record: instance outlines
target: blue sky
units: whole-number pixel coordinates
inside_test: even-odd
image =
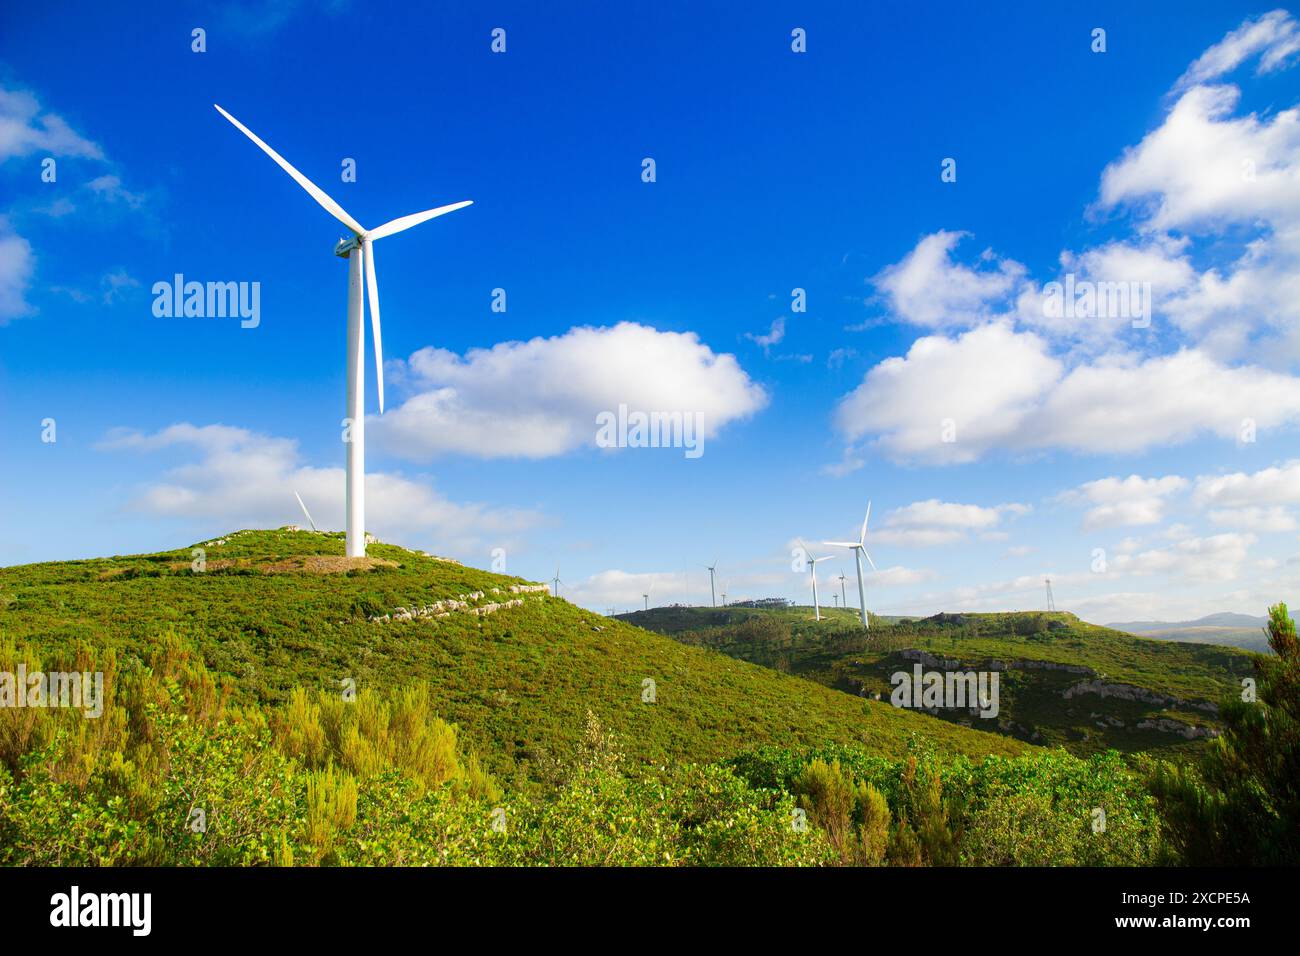
[[[301,490],[321,525],[342,527],[345,263],[331,254],[341,228],[211,107],[220,102],[367,225],[467,197],[476,205],[378,243],[388,410],[368,425],[369,527],[385,539],[484,566],[504,547],[508,571],[547,580],[558,563],[568,597],[596,609],[708,599],[706,564],[716,558],[730,597],[808,597],[807,575],[791,571],[796,540],[850,537],[873,501],[868,606],[885,614],[1042,606],[1041,577],[1052,575],[1058,604],[1097,621],[1251,611],[1293,594],[1300,577],[1300,471],[1295,440],[1300,411],[1300,140],[1297,25],[1289,13],[1254,4],[1104,4],[1081,10],[896,4],[865,12],[860,4],[659,4],[614,11],[576,4],[459,4],[416,13],[391,4],[240,3],[219,14],[183,4],[140,4],[127,16],[91,3],[0,11],[0,450],[8,508],[0,525],[2,564],[180,547],[238,527],[302,522],[291,492]],[[595,414],[618,406],[699,412],[708,435],[698,460],[675,449],[595,449]],[[234,318],[156,318],[152,287],[178,273],[197,281],[260,282],[260,325],[244,330]],[[1150,285],[1150,328],[1134,328],[1126,316],[1053,317],[1043,309],[1044,285],[1065,277]],[[853,572],[848,556],[818,566],[827,600],[831,575]],[[506,30],[506,52],[491,52],[492,29]],[[343,159],[356,160],[356,183],[340,180]],[[806,30],[807,52],[790,49],[793,29]],[[206,30],[206,52],[191,51],[193,28]],[[495,288],[506,289],[507,311],[490,310]],[[956,182],[941,180],[943,159],[956,159]],[[793,289],[806,290],[807,311],[792,311]]]

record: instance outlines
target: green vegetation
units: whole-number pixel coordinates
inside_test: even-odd
[[[915,663],[952,662],[950,669],[1000,671],[1000,713],[988,721],[964,712],[939,712],[934,716],[1044,745],[1062,746],[1079,755],[1119,750],[1200,751],[1209,732],[1219,730],[1218,704],[1253,667],[1254,655],[1235,649],[1145,639],[1087,623],[1064,611],[987,614],[943,614],[920,620],[872,620],[871,630],[864,630],[849,610],[815,623],[810,608],[761,609],[673,607],[623,615],[624,620],[667,634],[688,645],[705,647],[852,694],[889,700],[892,673],[911,670]]]
[[[174,635],[227,687],[233,704],[267,706],[287,703],[295,687],[339,692],[341,680],[352,679],[358,689],[396,688],[424,680],[440,717],[454,724],[491,771],[505,779],[536,776],[534,766],[575,747],[588,709],[625,741],[632,763],[657,767],[672,761],[712,761],[762,743],[791,746],[838,742],[901,756],[908,733],[925,734],[947,752],[1015,754],[1024,748],[995,735],[966,731],[869,701],[858,700],[669,640],[536,592],[510,592],[528,583],[383,544],[370,545],[368,567],[345,569],[342,536],[288,531],[236,533],[206,547],[206,571],[194,573],[190,548],[160,554],[0,568],[0,634],[50,657],[78,643],[143,662],[161,640]],[[369,620],[399,608],[425,607],[465,595],[479,595],[445,616],[383,622]],[[654,681],[655,704],[642,704],[643,680]],[[523,603],[480,615],[473,610],[514,599]],[[300,566],[315,558],[335,562],[311,571]]]
[[[697,647],[581,610],[523,581],[378,544],[362,562],[344,559],[339,536],[283,531],[239,533],[206,545],[198,569],[191,551],[0,569],[0,670],[103,672],[103,715],[90,719],[74,708],[0,707],[0,865],[1133,865],[1190,860],[1185,811],[1161,817],[1148,778],[1174,773],[1141,754],[1100,753],[1083,758],[835,690],[842,663],[921,646],[935,653],[976,646],[1061,659],[1071,639],[1096,636],[1070,619],[983,616],[876,627],[895,641],[865,648],[846,611],[815,627],[800,609],[705,611],[711,626],[679,635]],[[1260,680],[1267,716],[1245,711],[1225,747],[1235,762],[1188,777],[1222,820],[1243,806],[1261,840],[1295,818],[1295,657],[1279,654],[1277,671]],[[1217,674],[1208,658],[1183,658],[1178,689],[1213,691]],[[1072,659],[1123,663],[1123,646],[1102,639]],[[1289,765],[1267,747],[1289,733]],[[1222,791],[1231,774],[1242,774],[1242,791]],[[743,643],[757,663],[728,657]],[[692,609],[662,609],[687,623]],[[1148,661],[1134,657],[1129,670],[1146,673]]]
[[[1257,658],[1254,693],[1245,690],[1224,709],[1225,733],[1197,766],[1162,766],[1154,784],[1169,819],[1172,842],[1188,861],[1203,865],[1294,864],[1300,857],[1300,642],[1285,603],[1269,608],[1268,639],[1275,656]]]

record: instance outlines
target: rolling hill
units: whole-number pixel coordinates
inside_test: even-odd
[[[577,745],[589,710],[626,742],[629,760],[645,765],[721,759],[758,745],[854,745],[883,756],[901,756],[914,735],[949,753],[1013,755],[1025,749],[1016,741],[855,697],[583,610],[546,593],[546,587],[390,545],[372,544],[365,559],[345,559],[341,535],[285,529],[241,532],[169,552],[0,568],[0,638],[31,647],[47,659],[68,656],[78,644],[97,650],[113,649],[120,659],[148,660],[152,648],[169,635],[193,649],[208,670],[227,682],[233,704],[272,706],[286,702],[294,688],[336,689],[348,678],[359,688],[395,688],[417,681],[428,682],[437,714],[459,726],[462,737],[494,773],[506,778],[527,775],[539,760]],[[196,548],[206,562],[196,571]]]
[[[865,633],[849,611],[835,610],[816,624],[809,608],[764,609],[671,607],[627,614],[622,619],[670,635],[688,645],[709,647],[729,655],[803,677],[852,695],[889,700],[893,672],[910,672],[917,663],[928,669],[1000,671],[1000,709],[996,718],[984,719],[959,710],[934,710],[932,715],[968,726],[993,729],[1014,738],[1086,754],[1108,750],[1193,750],[1219,729],[1218,703],[1238,688],[1240,678],[1253,673],[1253,655],[1237,649],[1145,639],[1083,622],[1070,613],[941,614],[924,620],[874,621],[872,629]]]

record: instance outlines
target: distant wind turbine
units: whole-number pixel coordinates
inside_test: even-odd
[[[711,604],[715,607],[717,606],[715,586],[715,572],[717,564],[716,558],[714,564],[706,567],[710,574],[711,598]]]
[[[649,592],[642,594],[645,602],[645,610],[648,611],[648,606]]]
[[[373,247],[374,241],[470,205],[472,201],[464,201],[397,218],[368,231],[336,202],[224,109],[214,103],[218,112],[243,133],[286,172],[322,207],[350,230],[352,236],[336,243],[334,255],[349,259],[347,346],[346,412],[350,425],[346,472],[346,555],[352,557],[365,556],[364,494],[364,355],[363,296],[368,292],[376,364],[379,413],[383,414],[384,400],[380,316]]]
[[[294,495],[303,512],[312,528],[313,532],[318,530],[303,500],[297,491],[295,489]]]
[[[820,613],[815,565],[819,561],[826,560],[826,556],[818,557],[812,555],[806,545],[801,541],[806,560],[808,561],[810,569],[811,583],[815,615],[815,620],[820,621]]]
[[[554,592],[554,596],[558,597],[558,587],[562,582],[559,576],[559,566],[557,565],[555,576],[553,582]]]
[[[850,549],[854,556],[859,589],[861,618],[864,628],[869,626],[868,612],[865,606],[865,592],[863,580],[862,557],[866,559],[873,571],[877,570],[870,556],[865,549],[865,536],[867,532],[871,506],[869,500],[858,542],[823,542],[828,545]]]
[[[840,596],[842,605],[847,609],[847,601],[845,593],[845,583],[846,578],[842,571],[838,578],[841,584],[841,594]]]

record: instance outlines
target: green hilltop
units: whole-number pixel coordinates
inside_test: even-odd
[[[647,764],[720,759],[757,745],[853,744],[883,756],[901,756],[915,734],[943,751],[975,755],[1020,753],[1022,744],[844,694],[592,613],[545,593],[547,587],[383,543],[370,544],[366,560],[345,559],[342,535],[292,530],[244,531],[170,552],[0,568],[0,636],[53,658],[80,644],[144,661],[165,634],[181,639],[226,686],[234,704],[272,706],[285,702],[294,687],[336,690],[349,678],[360,688],[395,688],[418,680],[429,684],[436,713],[453,722],[494,773],[511,774],[576,745],[588,710],[625,741],[629,760]],[[204,550],[204,570],[193,569],[195,547]],[[653,681],[654,703],[642,702],[647,680]]]
[[[1068,612],[1026,612],[941,614],[922,619],[877,619],[864,631],[852,610],[833,609],[815,623],[811,607],[665,607],[623,615],[622,619],[681,641],[792,674],[850,694],[889,700],[892,674],[920,665],[943,670],[999,670],[1001,707],[996,719],[985,720],[965,713],[937,712],[936,716],[1043,745],[1062,746],[1079,755],[1108,750],[1197,750],[1219,730],[1218,704],[1240,691],[1240,679],[1253,673],[1254,655],[1235,648],[1151,640],[1085,622]]]
[[[1054,680],[1119,682],[1161,702],[1098,699],[1112,718],[1127,706],[1158,713],[1176,729],[1209,714],[1196,708],[1227,692],[1254,658],[1227,649],[1142,641],[1059,615],[959,615],[922,621],[878,620],[866,635],[847,609],[812,623],[806,609],[672,608],[608,619],[550,595],[544,585],[376,541],[362,560],[345,558],[342,535],[287,529],[242,531],[169,552],[0,568],[0,865],[1128,865],[1180,861],[1190,851],[1167,839],[1151,780],[1157,762],[1121,733],[1073,738],[1083,725],[1071,708],[1098,706],[1087,696],[1063,703]],[[1004,661],[1003,707],[1012,724],[895,708],[888,703],[888,670],[913,659],[988,664]],[[11,704],[19,671],[102,674],[102,709]],[[1152,731],[1151,749],[1185,762],[1168,731]],[[1196,777],[1175,777],[1172,783],[1201,801]]]

